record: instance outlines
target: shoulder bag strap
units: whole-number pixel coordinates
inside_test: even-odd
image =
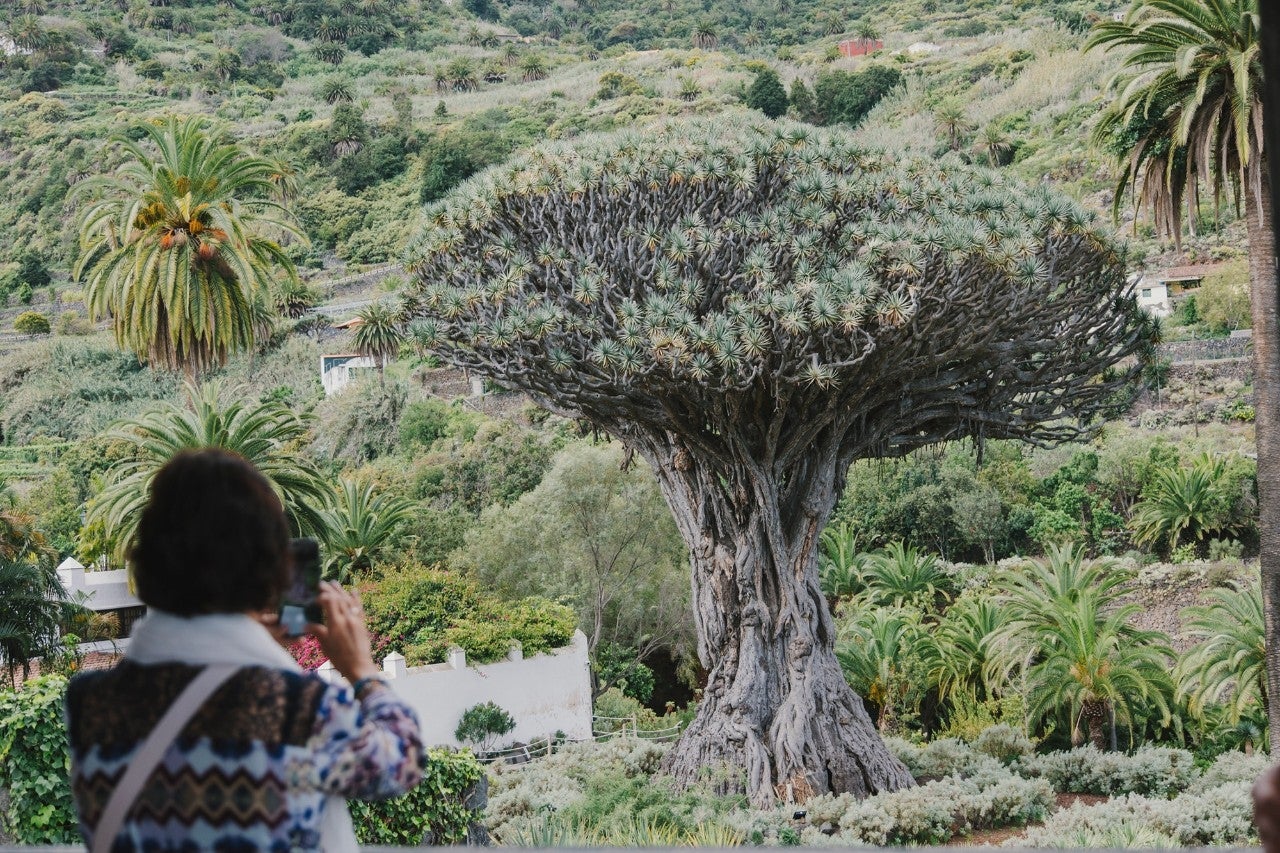
[[[217,664],[208,666],[194,678],[173,702],[137,751],[122,777],[113,790],[94,831],[91,853],[109,853],[129,811],[135,802],[142,788],[182,730],[210,696],[241,667],[230,664]]]

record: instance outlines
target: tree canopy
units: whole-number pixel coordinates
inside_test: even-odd
[[[773,443],[782,463],[803,454],[812,437],[833,424],[843,428],[840,457],[901,453],[921,445],[968,434],[1045,441],[1075,437],[1082,427],[1061,417],[1098,412],[1127,377],[1108,368],[1148,347],[1150,326],[1125,292],[1123,256],[1070,200],[954,161],[920,162],[860,148],[852,135],[782,122],[773,127],[718,122],[672,123],[643,136],[629,132],[568,144],[544,144],[481,176],[428,212],[429,226],[410,250],[418,293],[407,305],[435,348],[452,361],[527,390],[554,410],[588,418],[621,436],[652,429],[688,433],[701,449],[727,459],[729,438],[701,428],[736,413],[774,425],[748,437],[755,444]]]

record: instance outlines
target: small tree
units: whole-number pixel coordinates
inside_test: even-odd
[[[51,330],[51,325],[48,318],[44,314],[34,311],[24,311],[16,317],[13,325],[14,331],[20,334],[33,335],[49,334]]]
[[[665,759],[666,769],[687,785],[720,761],[744,769],[751,800],[762,806],[781,796],[846,790],[861,795],[912,785],[909,772],[885,747],[834,657],[835,630],[819,584],[816,547],[855,458],[891,456],[961,436],[1055,442],[1089,433],[1088,420],[1109,410],[1150,356],[1150,322],[1127,294],[1124,258],[1080,208],[1061,196],[947,161],[909,160],[860,147],[852,136],[779,121],[753,125],[740,119],[669,124],[533,148],[427,211],[427,228],[409,250],[418,285],[405,310],[429,326],[441,358],[526,391],[552,411],[587,420],[651,463],[691,556],[698,653],[709,678],[697,716]]]
[[[788,99],[786,91],[776,71],[766,68],[759,72],[748,91],[745,99],[747,106],[760,111],[770,118],[777,118],[785,114],[788,106]]]
[[[461,742],[475,745],[482,755],[487,753],[496,745],[497,739],[511,732],[515,727],[515,721],[510,714],[495,703],[491,701],[469,707],[462,715],[455,731],[455,738]]]

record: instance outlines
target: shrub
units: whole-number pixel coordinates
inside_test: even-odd
[[[49,320],[45,315],[35,311],[25,311],[18,315],[14,322],[13,327],[16,333],[31,335],[50,334],[51,326]]]
[[[1130,756],[1120,753],[1102,753],[1090,745],[1069,751],[1026,757],[1017,761],[1013,768],[1022,775],[1045,778],[1057,790],[1063,792],[1108,795],[1132,793],[1167,797],[1187,789],[1196,777],[1193,756],[1185,750],[1159,747],[1142,747]]]
[[[515,721],[510,714],[495,703],[491,701],[473,706],[464,711],[455,730],[455,738],[464,743],[474,744],[483,752],[488,752],[496,745],[497,739],[507,734],[515,728]]]
[[[93,330],[93,324],[83,318],[75,310],[69,310],[62,313],[58,320],[56,330],[59,335],[81,336],[90,334]]]
[[[1076,844],[1075,839],[1097,837],[1109,839],[1118,833],[1172,838],[1178,846],[1243,846],[1256,844],[1256,832],[1253,825],[1249,782],[1231,782],[1197,793],[1185,793],[1172,800],[1153,799],[1135,795],[1127,795],[1091,807],[1078,803],[1049,817],[1041,827],[1031,831],[1015,842],[1018,847],[1058,847]]]
[[[504,658],[513,644],[519,644],[527,656],[568,645],[576,627],[576,616],[570,608],[536,597],[508,603],[481,592],[474,582],[451,573],[414,564],[385,569],[381,578],[363,586],[371,633],[387,638],[389,648],[404,653],[409,665],[443,662],[451,645],[462,646],[472,663],[489,663]]]
[[[374,802],[350,801],[350,810],[360,845],[392,845],[410,847],[426,844],[439,845],[461,844],[467,837],[469,827],[481,820],[481,812],[471,806],[469,794],[481,780],[484,769],[470,752],[436,748],[428,751],[423,781],[404,796],[389,800]]]
[[[1032,742],[1020,731],[1006,724],[999,724],[984,730],[972,744],[975,751],[995,758],[1006,765],[1018,758],[1030,755],[1034,749]]]
[[[8,811],[0,815],[0,825],[20,844],[78,844],[80,840],[69,785],[70,761],[63,716],[66,680],[58,676],[45,676],[26,683],[21,690],[0,692],[0,787],[8,791]]]

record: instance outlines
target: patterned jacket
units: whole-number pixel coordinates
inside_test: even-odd
[[[112,848],[112,853],[158,853],[162,851],[317,851],[326,795],[376,800],[403,794],[421,779],[424,754],[415,713],[382,684],[371,686],[357,702],[349,688],[330,685],[314,675],[261,667],[245,667],[220,687],[186,726],[140,794]],[[141,742],[201,667],[176,664],[142,666],[125,659],[115,669],[76,676],[68,687],[67,712],[72,764],[72,789],[84,838],[88,844],[109,796]]]

